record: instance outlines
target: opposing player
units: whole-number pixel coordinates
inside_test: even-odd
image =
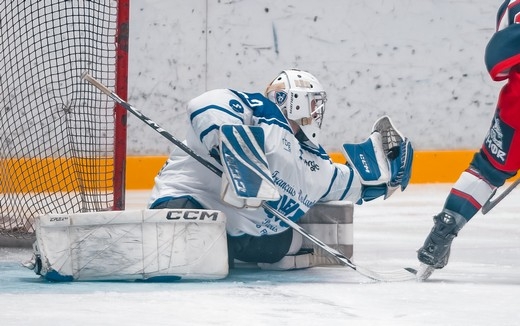
[[[211,90],[191,100],[187,107],[190,124],[184,141],[194,152],[222,168],[224,174],[221,178],[178,148],[174,149],[156,179],[148,208],[180,208],[213,209],[224,212],[227,217],[228,251],[230,264],[235,260],[259,263],[275,263],[285,256],[298,254],[303,238],[262,207],[263,202],[296,222],[317,202],[344,200],[360,203],[383,196],[387,199],[397,187],[404,191],[410,178],[413,150],[410,142],[395,129],[387,116],[377,121],[369,138],[361,144],[344,144],[343,148],[349,160],[349,165],[333,163],[318,141],[326,105],[326,92],[316,77],[305,71],[290,69],[281,72],[268,86],[264,95],[227,89]]]
[[[418,275],[419,279],[427,279],[435,270],[445,267],[448,262],[452,242],[459,232],[472,217],[480,210],[482,206],[492,195],[497,188],[502,186],[506,180],[515,175],[520,168],[520,2],[516,0],[507,0],[500,6],[497,16],[496,32],[490,40],[486,48],[485,60],[488,71],[494,81],[508,80],[499,94],[497,106],[490,128],[479,152],[475,154],[467,169],[463,171],[451,190],[440,213],[434,216],[434,225],[423,245],[418,251],[418,259],[422,264]]]

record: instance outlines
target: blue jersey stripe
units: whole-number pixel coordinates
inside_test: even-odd
[[[318,148],[308,145],[304,143],[300,143],[302,149],[325,160],[330,160],[330,158],[329,156],[321,146]]]
[[[215,105],[211,105],[195,110],[190,116],[190,121],[193,125],[193,121],[198,115],[203,113],[209,110],[216,110],[224,113],[237,119],[242,123],[243,123],[243,117],[234,113],[234,111],[232,111],[224,107]],[[200,133],[199,138],[202,143],[203,138],[207,135],[214,130],[219,130],[220,126],[216,124],[212,124]]]
[[[331,182],[329,184],[327,191],[325,193],[322,197],[323,198],[327,196],[330,192],[334,183],[338,173],[338,169],[336,168],[335,167],[333,177],[331,178]]]
[[[234,112],[225,107],[213,105],[211,105],[204,107],[193,111],[193,112],[190,116],[190,122],[192,122],[194,118],[200,114],[201,114],[208,110],[215,110],[223,112],[237,119],[242,123],[243,123],[243,117],[234,113]]]
[[[211,132],[215,130],[219,130],[220,126],[215,124],[213,124],[211,125],[200,133],[199,140],[202,142],[205,136]]]
[[[258,121],[258,123],[263,123],[267,125],[275,125],[291,133],[292,133],[292,129],[290,127],[287,122],[278,120],[279,119],[273,118],[268,119],[264,118],[259,118]]]
[[[354,173],[354,172],[351,166],[347,165],[350,171],[349,176],[349,180],[341,197],[340,196],[340,200],[343,200],[346,196],[351,187],[353,181]]]

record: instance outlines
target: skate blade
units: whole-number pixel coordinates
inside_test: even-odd
[[[428,279],[434,271],[435,269],[433,266],[421,263],[417,271],[415,276],[418,281],[424,281]]]

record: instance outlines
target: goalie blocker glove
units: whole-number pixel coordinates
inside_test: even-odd
[[[410,180],[413,160],[413,148],[410,141],[406,138],[396,129],[388,116],[384,116],[379,119],[375,123],[371,134],[366,141],[356,144],[343,144],[343,151],[347,159],[347,164],[351,166],[357,173],[361,179],[362,189],[361,198],[359,204],[363,201],[369,201],[382,196],[386,199],[397,189],[405,190]]]

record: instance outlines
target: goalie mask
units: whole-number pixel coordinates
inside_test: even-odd
[[[282,71],[271,83],[267,88],[265,92],[265,96],[279,107],[286,115],[288,119],[296,123],[309,141],[318,146],[319,144],[319,137],[323,116],[325,111],[326,93],[323,87],[316,77],[309,73],[304,71],[293,69]]]

